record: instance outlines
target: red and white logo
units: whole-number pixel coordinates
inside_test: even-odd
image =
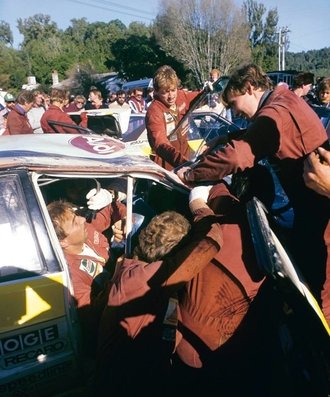
[[[109,137],[103,136],[87,135],[83,135],[71,139],[70,142],[72,145],[78,148],[95,154],[102,155],[108,155],[122,150],[125,148],[125,144],[119,141]]]

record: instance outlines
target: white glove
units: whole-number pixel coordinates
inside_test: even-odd
[[[127,197],[128,196],[124,193],[119,191],[118,194],[118,200],[121,201],[125,200]]]
[[[105,189],[101,189],[97,192],[95,188],[90,191],[89,192],[86,196],[88,208],[92,210],[98,210],[103,208],[110,204],[112,202],[113,198],[112,194],[107,190]]]
[[[195,187],[190,191],[189,198],[189,204],[193,201],[197,199],[202,199],[206,204],[208,199],[209,193],[210,191],[213,186],[213,185],[204,186],[203,184],[203,186],[199,186]]]

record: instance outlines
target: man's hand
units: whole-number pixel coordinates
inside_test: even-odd
[[[318,193],[329,198],[330,198],[330,152],[322,148],[318,148],[318,154],[314,153],[314,152],[310,154],[304,162],[304,172],[303,176],[306,186]]]
[[[88,208],[92,210],[98,210],[103,208],[112,203],[113,197],[111,193],[107,190],[105,189],[101,189],[97,192],[98,191],[94,188],[86,195],[87,203]]]
[[[187,166],[180,168],[176,173],[177,175],[183,183],[186,183],[184,176],[184,173],[189,170],[191,170],[191,168]]]
[[[118,243],[124,240],[126,229],[126,219],[122,219],[114,223],[112,227],[113,236],[111,241]]]

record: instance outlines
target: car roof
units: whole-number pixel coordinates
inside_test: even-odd
[[[147,79],[142,79],[133,81],[129,81],[123,84],[122,87],[123,90],[127,90],[137,88],[147,88],[151,84],[152,78],[145,78]]]
[[[4,136],[0,137],[1,144],[0,149],[0,169],[22,168],[48,172],[66,171],[84,173],[94,172],[110,174],[135,174],[140,173],[161,179],[165,178],[180,184],[179,178],[173,173],[167,171],[159,166],[140,151],[138,145],[130,146],[118,140],[104,135],[88,134],[26,134],[22,135]]]

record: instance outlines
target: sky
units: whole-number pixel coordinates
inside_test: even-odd
[[[52,21],[57,23],[58,28],[65,29],[71,25],[70,20],[85,17],[89,23],[100,21],[105,22],[116,19],[121,20],[126,26],[133,21],[139,21],[148,24],[152,23],[158,12],[158,0],[125,0],[121,2],[117,0],[113,1],[103,0],[0,0],[0,20],[8,22],[14,35],[14,47],[17,48],[22,39],[16,27],[18,18],[25,19],[39,13],[50,15]],[[263,3],[268,11],[276,6],[279,16],[278,28],[288,28],[289,52],[299,52],[330,47],[330,25],[329,20],[330,0],[256,0],[258,4]],[[239,7],[245,0],[234,0]]]

